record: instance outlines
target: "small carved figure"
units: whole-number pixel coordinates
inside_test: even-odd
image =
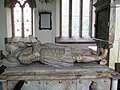
[[[97,82],[92,81],[91,86],[90,84],[89,90],[98,90],[98,86]]]

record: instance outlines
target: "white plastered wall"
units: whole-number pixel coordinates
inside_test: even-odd
[[[6,15],[6,11],[4,7],[4,0],[0,0],[0,50],[4,50],[4,37],[8,36],[7,35],[7,28]]]
[[[120,62],[120,52],[119,54],[120,50],[120,7],[119,7],[117,8],[116,9],[116,20],[115,24],[116,22],[115,31],[115,38],[114,42],[113,47],[110,51],[110,56],[109,67],[113,68],[114,70],[114,66],[116,62]],[[118,48],[118,46],[119,46],[119,47]]]

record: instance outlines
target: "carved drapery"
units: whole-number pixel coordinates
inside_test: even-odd
[[[4,7],[13,8],[18,1],[16,0],[5,0],[4,3]],[[31,8],[36,8],[36,4],[35,0],[27,0],[24,2],[28,2]]]

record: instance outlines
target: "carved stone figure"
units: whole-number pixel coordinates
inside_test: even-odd
[[[53,66],[59,67],[66,66],[70,66],[74,65],[74,62],[86,62],[97,61],[101,61],[101,64],[106,64],[106,62],[105,58],[107,55],[108,50],[106,49],[102,49],[101,47],[101,54],[99,55],[96,53],[88,49],[89,50],[78,50],[78,49],[67,46],[60,45],[51,43],[46,43],[42,44],[39,40],[36,40],[36,42],[32,43],[29,47],[26,43],[22,42],[19,41],[8,45],[6,45],[6,50],[8,51],[9,55],[7,56],[7,60],[9,60],[11,62],[17,62],[17,64],[19,60],[19,63],[24,64],[31,64],[32,62],[39,61],[42,63]],[[32,39],[34,38],[31,36],[29,36],[30,41],[33,42]]]

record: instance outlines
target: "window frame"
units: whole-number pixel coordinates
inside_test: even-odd
[[[93,0],[90,0],[90,5],[89,20],[89,24],[90,22],[89,27],[89,38],[83,37],[82,36],[82,24],[81,21],[82,23],[82,12],[83,12],[82,8],[83,10],[82,5],[84,4],[80,4],[80,13],[81,11],[80,16],[80,20],[81,22],[79,22],[80,24],[80,28],[79,26],[80,30],[79,36],[80,37],[76,38],[73,36],[72,35],[72,30],[71,32],[72,26],[72,0],[69,0],[69,29],[68,33],[69,33],[68,37],[63,37],[62,34],[62,0],[60,0],[60,25],[59,36],[57,37],[55,37],[55,42],[58,43],[62,43],[60,44],[64,43],[62,44],[68,43],[66,44],[73,43],[82,43],[86,44],[91,43],[89,44],[94,43],[96,42],[92,39],[92,26],[93,12]],[[83,3],[83,0],[80,0],[80,3]]]
[[[33,9],[29,3],[28,0],[26,0],[23,5],[20,4],[20,5],[22,12],[22,18],[21,16],[22,20],[21,26],[23,27],[21,27],[22,31],[22,36],[20,37],[25,37],[24,32],[25,32],[24,29],[25,31],[24,27],[23,18],[24,18],[23,13],[23,9],[26,3],[28,3],[30,5],[31,11],[31,35],[33,35]],[[11,15],[12,29],[12,37],[15,37],[15,33],[14,22],[14,8],[16,4],[16,3],[21,3],[17,0],[16,1],[13,7],[9,8],[11,9]]]

